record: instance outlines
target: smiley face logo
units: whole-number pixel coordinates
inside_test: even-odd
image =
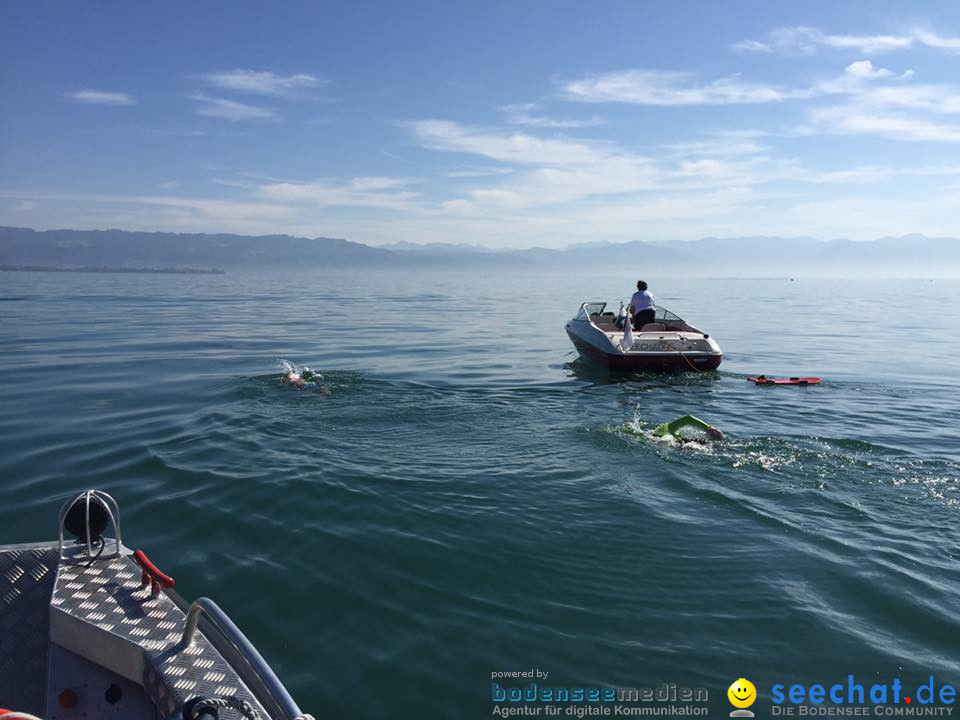
[[[750,681],[743,678],[739,678],[729,687],[727,695],[729,700],[734,707],[743,709],[752,705],[756,699],[756,691],[755,687]]]

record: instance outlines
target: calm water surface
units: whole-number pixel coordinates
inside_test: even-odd
[[[58,503],[71,493],[94,486],[114,494],[122,506],[126,543],[146,549],[188,598],[211,595],[229,612],[277,669],[305,710],[331,717],[489,717],[491,672],[535,667],[551,672],[550,685],[705,686],[716,715],[728,713],[725,687],[742,675],[757,683],[763,713],[774,682],[832,682],[854,672],[865,681],[918,683],[931,673],[960,684],[960,419],[956,383],[960,373],[960,283],[940,281],[699,280],[647,277],[659,302],[715,336],[727,355],[718,373],[613,377],[577,361],[562,326],[582,300],[625,298],[636,278],[459,274],[365,273],[198,276],[4,273],[0,277],[0,476],[5,481],[0,521],[5,542],[54,538]],[[729,441],[714,447],[675,447],[650,441],[646,430],[688,412],[723,428]],[[301,391],[278,385],[281,358],[322,372],[324,387]],[[823,375],[820,387],[757,388],[743,378],[754,373]]]

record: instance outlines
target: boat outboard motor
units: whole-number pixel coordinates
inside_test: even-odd
[[[110,495],[96,490],[87,490],[62,506],[59,521],[59,546],[61,559],[68,559],[64,553],[64,530],[75,538],[75,545],[82,546],[68,553],[69,559],[92,562],[101,557],[109,541],[103,535],[111,524],[114,530],[113,551],[105,557],[118,557],[122,545],[119,524],[119,510],[117,504]]]

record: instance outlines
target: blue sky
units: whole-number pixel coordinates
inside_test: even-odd
[[[498,247],[560,246],[593,241],[676,240],[753,234],[863,239],[914,232],[960,236],[960,10],[956,3],[808,2],[365,2],[81,3],[14,0],[0,10],[0,224],[46,229],[59,227],[330,236],[374,244],[397,242],[466,242]]]

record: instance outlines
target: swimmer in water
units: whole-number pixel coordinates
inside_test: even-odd
[[[721,441],[725,440],[725,436],[723,432],[716,428],[711,426],[705,430],[710,438],[715,441]]]
[[[323,377],[319,373],[315,373],[307,368],[302,371],[298,371],[295,369],[288,370],[280,379],[281,384],[289,385],[300,388],[305,388],[308,383],[312,384]],[[329,389],[323,388],[320,390],[325,394],[329,394]]]
[[[706,434],[710,439],[718,442],[724,440],[725,436],[719,429],[692,415],[686,415],[658,426],[652,431],[654,437],[672,436],[682,443],[699,441],[694,437],[684,436],[682,431],[686,429]]]
[[[280,380],[281,383],[298,387],[304,387],[306,382],[299,372],[290,371],[282,376]]]

